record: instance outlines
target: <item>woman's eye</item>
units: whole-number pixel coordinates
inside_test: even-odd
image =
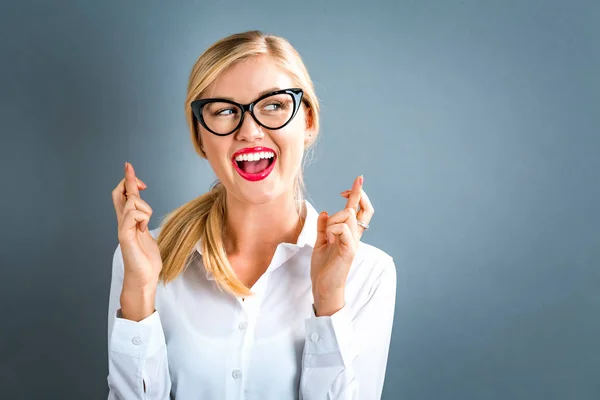
[[[223,109],[219,110],[214,113],[215,116],[225,116],[234,114],[234,109],[230,108],[226,108],[228,109]]]
[[[276,111],[282,108],[283,105],[280,103],[272,103],[268,104],[263,108],[267,111]]]

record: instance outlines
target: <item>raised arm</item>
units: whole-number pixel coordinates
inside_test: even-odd
[[[395,306],[396,288],[396,272],[394,263],[391,257],[383,261],[383,269],[369,290],[370,296],[364,305],[353,313],[347,305],[332,315],[318,317],[314,315],[306,320],[306,332],[300,388],[300,400],[326,399],[331,400],[349,400],[380,399],[383,387],[390,343]]]
[[[125,177],[113,191],[112,196],[118,222],[118,235],[119,243],[113,256],[108,318],[108,370],[109,400],[168,400],[171,386],[168,369],[165,337],[158,313],[154,307],[158,277],[162,267],[161,255],[155,239],[148,229],[148,225],[152,210],[149,205],[140,198],[139,190],[144,188],[145,184],[137,179],[132,166],[126,163]]]
[[[374,251],[366,256],[374,265],[364,266],[379,275],[366,288],[362,288],[360,298],[353,299],[352,309],[346,304],[346,287],[348,275],[355,258],[362,234],[368,227],[375,210],[363,188],[364,178],[356,178],[351,189],[342,193],[348,200],[344,209],[330,216],[325,211],[320,214],[317,221],[317,236],[311,259],[311,277],[314,302],[314,315],[306,320],[306,333],[300,389],[301,400],[344,399],[376,400],[381,396],[389,348],[395,306],[396,272],[392,257],[382,252]]]

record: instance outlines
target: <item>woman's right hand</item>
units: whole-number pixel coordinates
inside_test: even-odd
[[[149,221],[152,214],[152,209],[140,196],[140,190],[144,190],[147,186],[135,176],[135,172],[131,163],[125,163],[125,177],[112,192],[112,197],[118,221],[118,238],[121,248],[124,265],[124,277],[122,293],[128,293],[128,296],[141,297],[154,294],[162,267],[162,260],[157,242],[151,235],[148,228]]]

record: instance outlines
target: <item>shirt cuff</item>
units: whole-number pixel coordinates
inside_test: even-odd
[[[353,324],[348,304],[330,316],[315,317],[314,310],[311,316],[305,320],[305,353],[311,357],[307,358],[312,367],[319,366],[318,357],[313,356],[327,355],[328,365],[335,364],[341,364],[346,367],[350,365],[358,353],[358,349],[355,342]]]
[[[146,358],[156,353],[165,343],[165,339],[163,330],[158,311],[155,310],[153,314],[138,322],[122,318],[121,309],[118,309],[114,316],[114,322],[109,343],[109,350],[134,357],[142,358]]]

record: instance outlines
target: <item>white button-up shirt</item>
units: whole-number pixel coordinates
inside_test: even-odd
[[[393,259],[379,248],[360,242],[346,282],[346,306],[331,316],[315,317],[310,275],[311,254],[316,238],[317,211],[306,201],[306,221],[296,244],[280,243],[268,268],[251,289],[256,294],[243,300],[217,288],[215,278],[204,269],[199,241],[183,273],[167,285],[159,284],[156,292],[155,313],[138,322],[120,318],[120,297],[124,273],[124,267],[120,244],[114,252],[108,316],[108,399],[187,400],[281,400],[292,399],[311,400],[344,399],[376,400],[381,397],[389,348],[395,304],[396,272]],[[150,231],[153,237],[158,237],[160,227]]]

